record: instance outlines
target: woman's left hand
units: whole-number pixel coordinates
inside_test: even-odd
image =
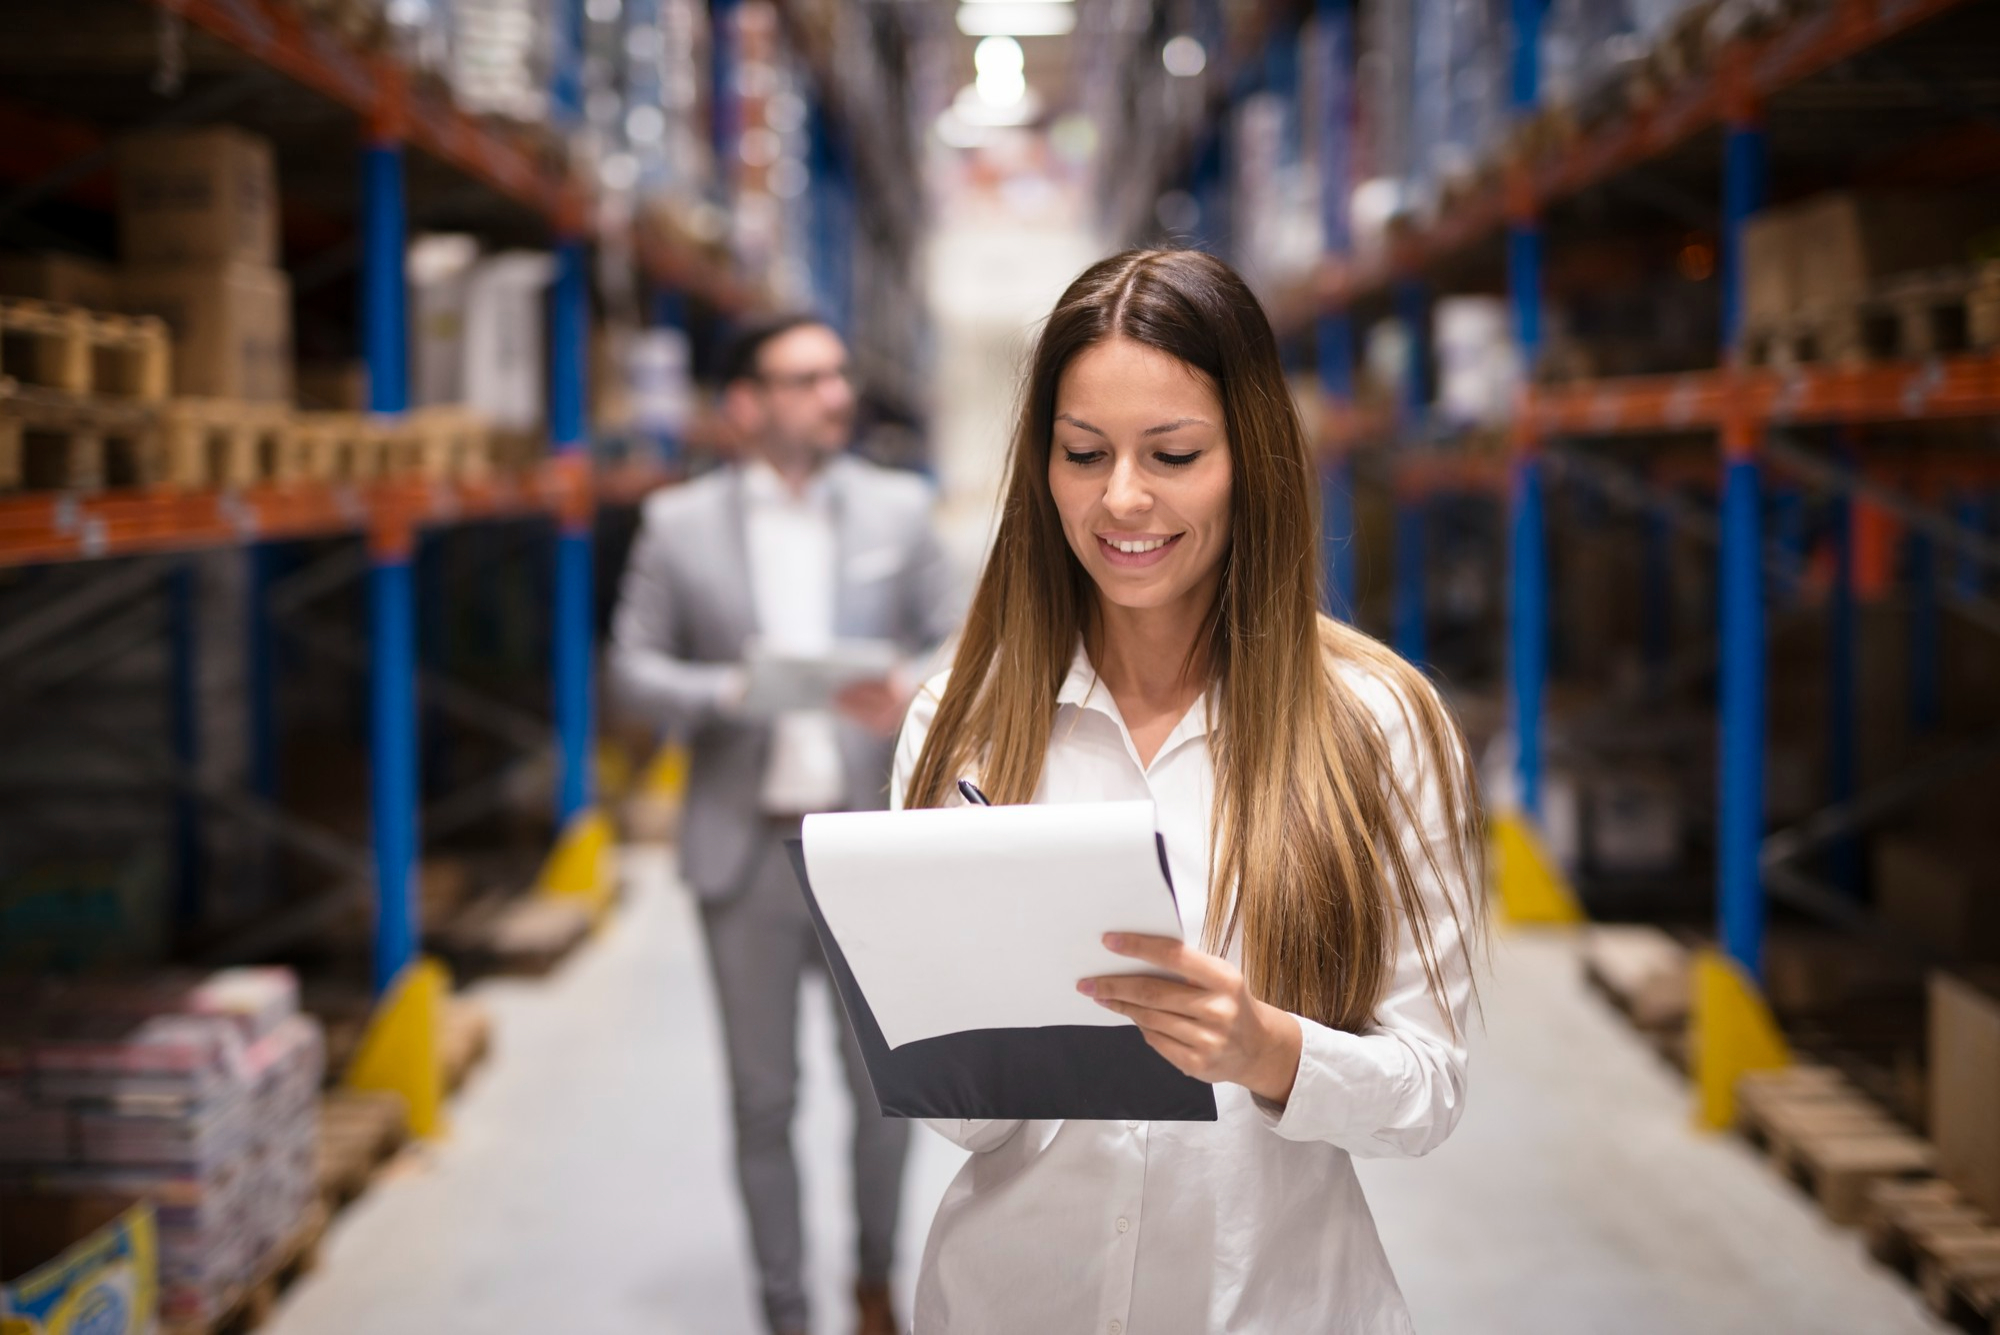
[[[1106,948],[1176,975],[1173,979],[1138,975],[1119,975],[1080,980],[1077,990],[1138,1024],[1148,1044],[1184,1073],[1208,1083],[1239,1083],[1274,1104],[1287,1103],[1298,1068],[1304,1038],[1296,1018],[1251,996],[1240,970],[1224,959],[1204,953],[1174,938],[1111,933],[1104,938]]]

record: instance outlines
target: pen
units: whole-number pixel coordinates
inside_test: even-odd
[[[957,781],[957,786],[960,793],[969,804],[985,807],[991,805],[990,801],[980,788],[969,779],[962,778]]]

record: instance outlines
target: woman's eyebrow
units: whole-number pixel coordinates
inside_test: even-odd
[[[1187,417],[1145,429],[1141,434],[1146,437],[1168,434],[1185,427],[1210,425],[1202,418]]]
[[[1108,440],[1108,434],[1101,429],[1071,415],[1067,413],[1060,413],[1057,417],[1057,421],[1062,421],[1085,431],[1099,436]]]

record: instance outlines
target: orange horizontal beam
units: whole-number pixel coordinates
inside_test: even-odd
[[[1831,423],[1876,424],[2000,415],[2000,351],[1989,351],[1922,363],[1894,361],[1845,366],[1810,366],[1791,371],[1752,370],[1740,373],[1733,385],[1750,420],[1766,423]],[[1731,403],[1732,380],[1721,370],[1675,375],[1610,379],[1535,389],[1529,410],[1541,435],[1609,435],[1721,429]]]
[[[0,497],[0,567],[235,545],[243,542],[364,532],[379,527],[422,528],[543,513],[554,515],[570,497],[574,484],[559,461],[552,460],[535,473],[476,482],[434,482],[412,479],[366,484],[267,484],[233,491],[150,489],[113,490],[91,495],[40,493]],[[674,479],[664,471],[629,465],[603,472],[592,481],[596,498],[603,504],[629,504]]]

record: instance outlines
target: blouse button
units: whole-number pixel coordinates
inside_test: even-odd
[[[1123,1329],[1123,1325],[1121,1321],[1114,1319],[1109,1324],[1108,1329],[1109,1335],[1122,1335]]]
[[[1130,1226],[1129,1219],[1121,1217],[1116,1220],[1116,1228],[1118,1233],[1123,1234],[1127,1232]]]

